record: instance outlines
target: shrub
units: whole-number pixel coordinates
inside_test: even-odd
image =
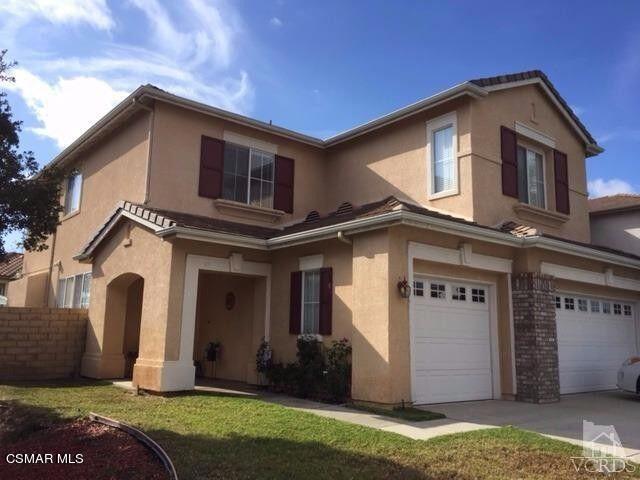
[[[322,343],[314,336],[300,336],[297,341],[297,362],[285,364],[273,361],[269,344],[263,341],[256,355],[256,367],[259,373],[263,373],[274,391],[282,392],[304,398],[313,398],[338,402],[343,402],[349,397],[351,382],[351,347],[347,339],[332,342],[331,346],[325,350]]]
[[[332,401],[342,402],[349,397],[351,384],[351,355],[352,349],[347,339],[344,338],[338,341],[333,341],[331,347],[327,349],[326,355],[327,359],[326,384],[327,391]]]

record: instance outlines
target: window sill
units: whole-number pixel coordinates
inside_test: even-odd
[[[60,219],[60,222],[63,222],[78,215],[80,213],[80,209],[78,209],[74,211],[63,215]]]
[[[458,195],[459,194],[459,190],[456,186],[456,188],[436,193],[430,193],[428,196],[428,200],[435,200],[452,196]]]
[[[214,199],[214,204],[219,212],[228,215],[246,219],[276,223],[285,213],[284,211],[250,205],[225,199]]]
[[[553,227],[558,227],[569,220],[569,216],[564,214],[537,207],[522,203],[517,203],[513,208],[519,218],[530,221]]]

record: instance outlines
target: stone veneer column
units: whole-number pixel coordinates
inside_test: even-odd
[[[535,272],[514,275],[512,285],[517,391],[516,400],[535,403],[548,403],[560,400],[559,387],[558,356],[556,318],[554,297],[555,285],[553,277]]]

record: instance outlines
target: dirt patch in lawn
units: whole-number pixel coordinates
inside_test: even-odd
[[[14,480],[31,480],[37,478],[52,480],[84,480],[88,479],[97,480],[107,479],[114,480],[127,479],[136,480],[140,479],[165,480],[170,478],[158,458],[143,445],[128,434],[118,429],[86,420],[77,420],[72,422],[57,423],[25,435],[10,443],[3,442],[0,446],[0,478],[10,478]],[[18,454],[36,454],[31,460],[39,460],[44,463],[17,463]]]

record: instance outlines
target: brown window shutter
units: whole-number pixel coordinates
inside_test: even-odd
[[[319,321],[319,334],[324,335],[331,335],[332,331],[332,303],[333,291],[332,268],[322,268],[320,271],[320,288]]]
[[[295,272],[291,272],[290,295],[290,308],[289,331],[290,334],[301,334],[302,308],[302,271],[297,271]]]
[[[556,210],[561,213],[568,214],[570,213],[568,177],[567,155],[554,149],[554,163]]]
[[[517,149],[516,132],[506,127],[501,126],[501,147],[502,169],[502,190],[504,195],[510,196],[515,198],[519,198],[518,193]]]
[[[274,209],[281,210],[289,213],[293,213],[294,175],[295,168],[295,163],[293,159],[277,155],[275,156],[275,175],[274,198]]]
[[[199,195],[203,197],[214,198],[220,198],[222,191],[224,157],[224,141],[206,136],[201,136],[201,152],[199,182]]]

